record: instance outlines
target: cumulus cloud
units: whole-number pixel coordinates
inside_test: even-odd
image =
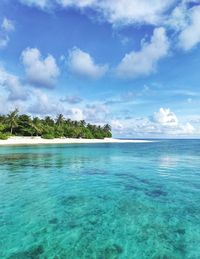
[[[26,88],[22,85],[18,77],[6,71],[4,68],[0,67],[0,86],[1,86],[9,93],[8,98],[10,101],[19,100],[26,100],[28,95]]]
[[[122,123],[121,124],[120,120],[111,120],[111,126],[113,130],[114,128],[114,130],[123,132],[124,127]]]
[[[153,116],[141,118],[132,118],[125,120],[115,120],[111,121],[115,135],[130,136],[150,137],[177,136],[185,136],[196,135],[200,134],[200,129],[194,127],[190,122],[182,123],[178,121],[176,114],[168,109],[160,108],[158,112],[155,112]]]
[[[32,89],[31,95],[31,99],[27,108],[27,111],[32,114],[41,116],[46,115],[56,115],[57,111],[58,113],[59,106],[57,101],[52,98],[40,89]]]
[[[124,25],[137,23],[141,23],[156,24],[161,23],[166,13],[176,0],[170,0],[166,1],[158,0],[100,0],[102,1],[96,0],[56,0],[52,1],[48,0],[22,0],[20,1],[28,5],[35,5],[42,9],[51,7],[53,1],[54,5],[56,3],[66,8],[69,7],[73,7],[82,9],[85,8],[91,8],[96,11],[99,15],[112,24],[116,25]]]
[[[161,109],[157,112],[155,112],[154,117],[155,121],[160,124],[166,126],[174,126],[178,125],[178,120],[176,115],[168,109],[160,108]]]
[[[81,9],[90,8],[96,11],[101,17],[115,26],[118,25],[123,26],[133,24],[150,24],[158,26],[169,25],[175,30],[179,30],[178,40],[179,42],[179,46],[185,50],[188,50],[192,48],[200,42],[200,20],[199,16],[200,8],[198,0],[181,0],[183,1],[171,0],[166,1],[158,0],[85,0],[52,0],[54,1],[46,0],[19,0],[24,4],[37,6],[43,9],[47,9],[56,5],[60,5],[64,8],[72,7]],[[171,11],[176,4],[176,6],[172,12]],[[193,7],[191,9],[191,2]]]
[[[72,107],[67,106],[61,101],[56,97],[46,93],[42,90],[33,88],[31,92],[31,101],[30,101],[28,106],[27,107],[27,112],[39,116],[45,116],[50,115],[55,117],[58,114],[63,114],[64,116],[73,120],[79,120],[77,121],[84,119],[84,115],[82,109],[78,107]]]
[[[192,8],[188,8],[187,3],[188,2],[184,2],[178,6],[174,9],[168,22],[168,23],[178,34],[177,38],[178,42],[178,46],[184,50],[187,51],[191,49],[197,45],[200,41],[200,6],[198,5],[193,6]]]
[[[189,50],[195,46],[199,43],[200,43],[200,6],[195,6],[197,7],[193,7],[189,12],[189,19],[188,23],[183,29],[180,33],[179,38],[178,36],[179,42],[179,46],[185,50]]]
[[[12,31],[15,29],[14,23],[10,20],[8,18],[4,17],[1,27],[2,29],[3,30],[7,32]]]
[[[171,0],[166,1],[158,0],[83,0],[19,0],[25,4],[38,6],[39,8],[46,9],[59,5],[63,8],[79,8],[81,11],[89,8],[95,11],[98,17],[99,16],[114,26],[125,26],[135,24],[150,24],[156,26],[164,26],[167,28],[169,27],[178,33],[171,39],[177,41],[178,41],[178,46],[186,51],[191,49],[197,45],[200,41],[200,4],[199,0],[181,0],[183,1]],[[125,68],[121,65],[123,70],[125,70],[129,74],[127,67],[130,59],[133,60],[137,60],[139,53],[133,51],[125,56],[123,60]],[[2,47],[7,44],[7,41],[5,38],[1,42]],[[143,73],[133,68],[135,74],[143,74]],[[148,66],[154,65],[149,62]],[[144,74],[148,73],[145,69]],[[146,49],[142,48],[141,52]]]
[[[114,24],[126,25],[128,24],[141,23],[156,24],[160,23],[165,13],[172,4],[172,3],[176,1],[171,0],[167,1],[155,0],[106,0],[102,1],[96,1],[97,3],[97,8],[102,12],[104,17],[110,22]]]
[[[103,104],[99,102],[96,102],[92,104],[87,104],[83,111],[84,113],[85,119],[90,122],[93,123],[103,124],[106,120],[108,115],[108,108]]]
[[[95,64],[95,62],[94,60],[89,53],[83,51],[77,48],[74,48],[69,52],[68,65],[71,71],[75,74],[79,76],[88,77],[88,78],[97,79],[101,77],[105,74],[108,69],[107,65],[101,65]]]
[[[66,112],[65,110],[65,115],[69,117],[70,117],[70,119],[79,121],[84,119],[84,117],[83,110],[79,108],[72,108],[68,109]]]
[[[140,51],[136,52],[137,51],[133,51],[128,54],[127,53],[116,69],[116,72],[119,77],[126,78],[134,78],[143,75],[148,75],[153,72],[155,71],[158,61],[167,55],[169,50],[169,42],[164,28],[160,27],[155,29],[154,30],[153,34],[149,43],[145,42],[143,42],[142,46]]]
[[[49,55],[45,58],[42,57],[40,51],[36,48],[27,48],[22,52],[21,57],[22,62],[25,68],[27,78],[28,82],[32,84],[32,85],[44,87],[53,87],[60,72],[55,59],[52,55]]]
[[[0,27],[0,49],[3,48],[5,48],[8,44],[10,39],[9,37],[9,33],[15,29],[14,23],[10,20],[7,18],[5,16]]]

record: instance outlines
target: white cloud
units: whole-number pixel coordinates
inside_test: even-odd
[[[52,55],[48,55],[47,57],[43,59],[40,52],[37,48],[26,48],[22,53],[21,58],[25,68],[27,79],[30,83],[37,86],[46,87],[50,87],[54,86],[56,79],[60,73],[56,61]]]
[[[0,31],[0,49],[6,47],[9,41],[9,37],[6,35],[2,35]]]
[[[69,53],[69,56],[68,63],[70,70],[74,73],[80,76],[96,79],[100,78],[101,77],[105,74],[108,69],[107,65],[101,65],[95,64],[94,60],[93,59],[90,55],[90,54],[83,51],[77,48],[73,48]]]
[[[199,0],[170,0],[166,1],[160,0],[21,0],[24,4],[37,6],[40,8],[45,9],[54,8],[54,6],[59,5],[63,8],[77,8],[82,10],[90,8],[96,11],[98,19],[99,21],[99,16],[110,23],[115,26],[124,26],[132,24],[149,24],[159,26],[169,26],[178,33],[172,40],[178,40],[178,46],[185,50],[189,50],[197,45],[200,41],[200,17],[199,13],[200,11]],[[126,57],[128,60],[129,55],[136,53],[134,51],[133,53],[127,54]],[[170,10],[175,6],[173,11]],[[191,8],[191,2],[193,6]]]
[[[105,122],[108,114],[108,108],[103,104],[99,102],[98,102],[91,104],[87,104],[84,110],[84,115],[86,120],[92,123],[98,123]]]
[[[7,32],[12,31],[15,29],[14,23],[12,21],[5,17],[3,20],[1,27],[2,29],[3,30]]]
[[[137,52],[133,51],[130,53],[125,55],[121,62],[116,69],[116,72],[119,77],[126,78],[134,78],[143,75],[148,75],[153,72],[155,71],[158,61],[167,55],[169,50],[169,42],[164,28],[160,27],[162,28],[157,28],[155,29],[151,38],[150,43],[144,42],[140,51]]]
[[[79,121],[84,119],[84,115],[82,109],[78,108],[71,108],[69,109],[63,113],[67,116],[71,118],[70,119]]]
[[[41,115],[56,115],[60,108],[57,101],[53,98],[45,93],[39,89],[32,89],[31,94],[31,99],[27,108],[27,111],[32,114]]]
[[[136,118],[132,118],[125,120],[126,119],[120,120],[112,120],[111,123],[115,135],[127,136],[131,137],[156,137],[183,136],[187,136],[200,135],[200,128],[195,128],[191,123],[187,122],[183,123],[178,121],[176,114],[172,112],[168,109],[160,108],[159,112],[155,112],[153,117]]]
[[[0,67],[0,86],[1,86],[6,89],[5,90],[9,92],[8,98],[10,101],[19,100],[26,100],[28,95],[27,92],[26,88],[21,84],[19,78],[16,76],[6,71],[4,68]]]
[[[178,34],[177,38],[178,42],[178,46],[184,50],[187,51],[191,49],[197,45],[200,41],[200,6],[198,5],[191,8],[188,8],[185,1],[174,9],[168,22],[168,26],[169,24]]]
[[[189,12],[189,19],[188,23],[181,32],[178,38],[179,40],[179,46],[185,50],[189,50],[195,46],[199,43],[200,43],[200,6],[195,6],[197,7],[193,7]]]
[[[196,124],[200,124],[200,115],[196,115],[198,114],[194,115],[191,116],[190,114],[189,120],[190,118],[190,122]]]
[[[113,130],[122,131],[123,131],[124,127],[122,123],[118,120],[112,120],[111,122],[111,126]]]
[[[174,1],[172,0],[167,1],[157,0],[105,0],[103,1],[96,1],[97,3],[97,8],[99,8],[103,14],[106,19],[110,22],[116,24],[124,25],[129,24],[139,23],[156,24],[160,23],[163,18],[163,16],[168,9]]]
[[[186,134],[186,135],[195,133],[195,129],[193,125],[191,125],[188,121],[185,125],[181,125],[180,128],[181,128],[181,132],[182,134]]]
[[[167,126],[174,126],[178,125],[178,120],[176,115],[168,109],[160,108],[160,110],[154,114],[154,117],[155,121],[162,125]]]
[[[69,7],[82,8],[80,9],[87,8],[91,8],[96,11],[107,21],[115,25],[124,25],[137,23],[144,24],[142,23],[153,24],[160,24],[163,20],[165,18],[165,14],[176,1],[177,0],[170,0],[166,1],[160,0],[56,0],[52,1],[48,0],[20,0],[21,2],[30,6],[33,5],[43,9],[48,8],[52,6],[56,3],[66,8]]]
[[[176,0],[161,1],[163,0],[100,0],[102,1],[96,0],[57,0],[62,6],[67,7],[72,6],[80,8],[88,7],[92,8],[98,12],[104,19],[113,24],[124,25],[138,23],[157,24],[161,22],[165,13],[171,6]]]
[[[0,26],[0,49],[5,48],[8,44],[10,39],[9,37],[9,33],[15,29],[14,24],[13,22],[5,17],[3,20],[1,25]]]
[[[166,24],[173,28],[176,31],[178,31],[182,30],[186,25],[187,27],[187,8],[185,4],[179,4],[181,5],[176,6],[173,10],[169,18],[169,19],[166,20]]]
[[[84,119],[84,115],[82,109],[78,107],[72,107],[72,108],[66,105],[56,97],[52,95],[46,93],[40,89],[33,88],[31,92],[31,100],[29,100],[29,103],[27,107],[27,112],[39,116],[45,116],[50,115],[55,117],[58,114],[62,113],[64,116],[73,120],[80,120]]]

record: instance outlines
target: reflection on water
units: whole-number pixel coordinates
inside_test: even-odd
[[[180,160],[178,159],[181,159],[177,156],[164,155],[166,156],[161,156],[159,159],[159,163],[161,168],[172,168],[176,167],[178,163]]]
[[[61,145],[25,147],[8,147],[0,148],[0,258],[106,258],[142,258],[161,258],[200,259],[200,253],[200,170],[200,153],[198,141],[163,141],[154,143],[127,144]]]

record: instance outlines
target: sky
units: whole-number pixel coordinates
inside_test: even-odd
[[[200,138],[200,0],[64,0],[0,0],[0,113],[5,114],[17,107],[21,113],[42,117],[49,115],[55,117],[61,113],[68,118],[75,120],[86,120],[86,122],[102,125],[108,123],[112,126],[113,137],[146,138]]]

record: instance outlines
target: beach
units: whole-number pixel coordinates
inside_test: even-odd
[[[44,139],[40,137],[10,137],[9,139],[5,140],[0,140],[0,146],[5,145],[28,145],[47,144],[88,144],[107,143],[143,143],[152,142],[149,140],[135,140],[119,139],[111,138],[99,139],[95,139],[67,138],[66,138]]]

